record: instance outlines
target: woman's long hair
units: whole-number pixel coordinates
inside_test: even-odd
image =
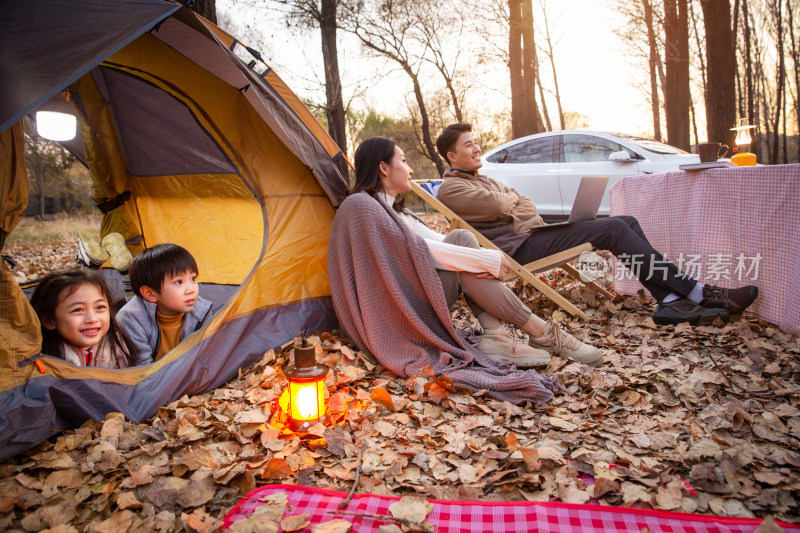
[[[43,325],[47,322],[55,323],[55,310],[59,303],[79,288],[82,284],[89,283],[95,285],[109,304],[109,329],[101,343],[109,343],[111,350],[114,354],[124,353],[127,366],[131,366],[132,343],[117,322],[115,318],[116,313],[112,303],[111,293],[102,276],[95,272],[78,269],[73,269],[49,274],[40,280],[31,298],[30,302],[40,319],[42,336],[42,354],[65,358],[63,347],[64,340],[56,329],[49,329]]]
[[[359,146],[355,153],[355,183],[349,194],[365,191],[377,199],[377,192],[383,192],[382,183],[380,179],[379,166],[381,162],[389,164],[395,154],[396,143],[392,140],[384,137],[375,136],[364,140]],[[405,209],[405,196],[396,200],[392,208],[399,213]]]

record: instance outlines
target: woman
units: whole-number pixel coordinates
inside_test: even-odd
[[[485,332],[477,347],[495,360],[509,360],[522,367],[548,363],[550,356],[546,351],[527,346],[515,345],[498,319],[515,325],[536,339],[539,346],[558,347],[560,355],[595,367],[602,361],[602,352],[595,347],[582,343],[558,327],[555,322],[548,323],[536,316],[500,280],[508,273],[509,265],[505,255],[497,250],[481,249],[471,231],[455,230],[445,237],[429,228],[404,207],[405,199],[395,200],[397,196],[409,191],[413,171],[407,164],[403,151],[391,140],[374,136],[361,144],[356,154],[356,183],[352,192],[365,191],[374,197],[380,198],[395,210],[416,234],[424,238],[433,256],[449,307],[458,300],[460,288]]]
[[[411,375],[427,364],[435,371],[475,388],[488,388],[496,396],[516,402],[531,399],[530,392],[520,394],[519,387],[529,385],[537,390],[536,401],[547,401],[556,386],[534,372],[514,371],[510,365],[494,363],[482,353],[463,343],[455,331],[449,317],[449,307],[457,298],[459,289],[463,290],[487,333],[481,346],[496,360],[514,361],[521,367],[547,363],[550,354],[504,339],[498,318],[516,325],[535,337],[549,337],[561,352],[595,365],[602,359],[599,350],[581,343],[568,334],[534,316],[499,279],[509,268],[501,252],[480,249],[471,234],[461,231],[442,238],[403,208],[403,200],[394,202],[396,196],[410,190],[411,171],[402,152],[390,139],[376,137],[363,141],[356,153],[356,183],[351,194],[339,208],[331,232],[328,263],[334,306],[343,327],[359,346],[370,351],[390,370],[400,375]],[[529,378],[539,376],[533,385]]]

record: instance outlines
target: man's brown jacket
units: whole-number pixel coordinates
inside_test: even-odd
[[[438,192],[438,197],[443,203],[509,255],[513,255],[535,229],[545,224],[532,201],[526,196],[519,194],[516,190],[480,174],[473,175],[455,170],[447,170],[443,175],[443,181]]]

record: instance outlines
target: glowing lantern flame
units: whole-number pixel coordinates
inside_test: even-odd
[[[290,416],[296,420],[315,420],[321,417],[324,413],[325,406],[323,388],[321,382],[313,382],[315,383],[290,384],[291,408]]]
[[[739,129],[736,136],[735,143],[740,146],[743,145],[750,145],[752,140],[748,130],[749,129]]]

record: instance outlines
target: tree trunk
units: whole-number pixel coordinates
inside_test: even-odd
[[[767,84],[766,75],[759,59],[758,70],[758,78],[757,83],[759,87],[759,101],[762,109],[761,113],[764,118],[763,122],[765,130],[763,137],[764,152],[765,164],[775,164],[775,161],[771,159],[772,130],[771,125],[771,112],[767,100]],[[756,56],[761,57],[758,50]]]
[[[523,27],[523,51],[526,86],[526,100],[530,103],[531,109],[530,111],[532,119],[536,125],[536,130],[534,133],[545,131],[545,127],[542,116],[536,97],[536,86],[540,85],[539,78],[539,64],[537,46],[535,40],[532,0],[525,0],[523,4],[523,20],[525,25]],[[543,98],[541,104],[544,109],[544,104]]]
[[[748,124],[753,125],[760,124],[761,93],[759,89],[759,74],[761,70],[760,59],[761,55],[756,34],[752,31],[755,26],[753,18],[748,6],[748,0],[744,0],[742,5],[745,28],[745,34],[746,72],[748,96]],[[750,150],[760,160],[764,152],[764,138],[758,128],[751,132],[752,138]]]
[[[452,82],[452,79],[448,77],[445,81],[446,81],[446,85],[450,95],[454,110],[454,115],[457,123],[463,123],[462,113],[459,100],[455,89]]]
[[[509,10],[509,62],[512,104],[512,139],[540,132],[542,128],[535,98],[535,44],[533,40],[533,21],[531,0],[508,0]]]
[[[667,133],[667,139],[670,144],[688,151],[690,147],[689,79],[688,34],[688,13],[687,0],[664,0],[665,24],[665,57],[667,82],[664,90],[665,98]]]
[[[541,111],[541,115],[543,116],[545,123],[544,125],[545,131],[552,131],[552,125],[546,105],[544,91],[540,76],[540,69],[536,68],[536,82],[538,86],[539,90],[539,94],[542,107]]]
[[[697,17],[693,8],[694,4],[690,3],[690,14],[692,21],[693,30],[698,51],[700,51],[699,57],[700,65],[700,71],[702,83],[702,88],[704,99],[707,92],[706,70],[705,61],[702,53],[703,47],[697,26]]]
[[[744,56],[745,66],[745,79],[746,101],[746,115],[749,125],[754,125],[756,120],[754,102],[753,88],[752,57],[752,38],[749,21],[749,17],[748,0],[743,0],[742,7],[742,17],[744,30],[745,58]]]
[[[649,66],[651,97],[651,107],[653,118],[654,139],[661,142],[661,128],[660,111],[661,107],[657,74],[657,60],[659,53],[653,23],[652,7],[649,0],[642,0],[644,11],[644,17],[647,28],[649,48]]]
[[[216,8],[215,4],[216,0],[185,0],[180,2],[202,16],[211,22],[215,24],[217,23]]]
[[[554,89],[558,112],[560,128],[562,130],[566,129],[564,115],[560,97],[560,92],[554,58],[554,51],[549,30],[549,26],[546,11],[543,7],[542,12],[548,50],[547,54],[549,59],[553,77]],[[543,106],[544,104],[544,98],[542,98]],[[544,116],[547,116],[546,111]]]
[[[736,75],[737,112],[737,126],[739,125],[738,120],[745,116],[744,106],[745,104],[745,99],[743,91],[741,70],[737,66]],[[735,0],[733,10],[733,26],[732,37],[733,43],[732,45],[738,57],[741,57],[742,53],[738,44],[738,33],[740,6],[740,0]]]
[[[782,0],[777,0],[772,6],[774,10],[773,16],[776,28],[778,63],[776,86],[776,102],[772,152],[771,159],[774,163],[778,163],[780,142],[780,124],[785,71],[783,47]],[[784,130],[786,129],[784,123]]]
[[[404,64],[403,68],[410,77],[412,81],[415,97],[420,111],[422,140],[428,157],[435,165],[440,176],[445,172],[445,166],[438,154],[434,143],[430,134],[430,123],[419,80],[417,76],[408,64]]]
[[[536,99],[536,86],[538,78],[538,62],[537,51],[534,32],[534,23],[532,5],[532,0],[522,0],[522,8],[523,66],[524,88],[524,100],[527,106],[527,114],[530,120],[533,124],[533,129],[530,133],[538,133],[544,131],[544,126]]]
[[[787,9],[789,33],[791,46],[790,50],[793,64],[795,93],[794,102],[796,117],[796,131],[798,132],[797,155],[798,162],[800,162],[800,54],[798,50],[798,43],[796,38],[794,29],[795,25],[795,20],[792,7],[792,1],[790,0],[787,3]]]
[[[736,115],[736,103],[735,84],[736,62],[735,51],[732,46],[730,4],[729,0],[701,0],[706,36],[706,54],[708,74],[708,90],[706,96],[706,108],[708,135],[708,141],[721,142],[731,146],[734,142],[735,136],[731,128],[735,127]]]
[[[511,101],[511,111],[512,139],[522,136],[523,129],[522,125],[524,113],[523,108],[523,86],[524,82],[522,74],[522,43],[521,20],[521,0],[508,0],[509,12],[509,66]]]
[[[337,0],[321,0],[321,10],[319,24],[321,33],[323,62],[325,66],[326,112],[329,133],[340,149],[343,155],[347,155],[346,120],[338,62],[337,39],[337,20],[336,16]],[[344,157],[337,157],[336,165],[344,179],[348,182],[349,169]]]

